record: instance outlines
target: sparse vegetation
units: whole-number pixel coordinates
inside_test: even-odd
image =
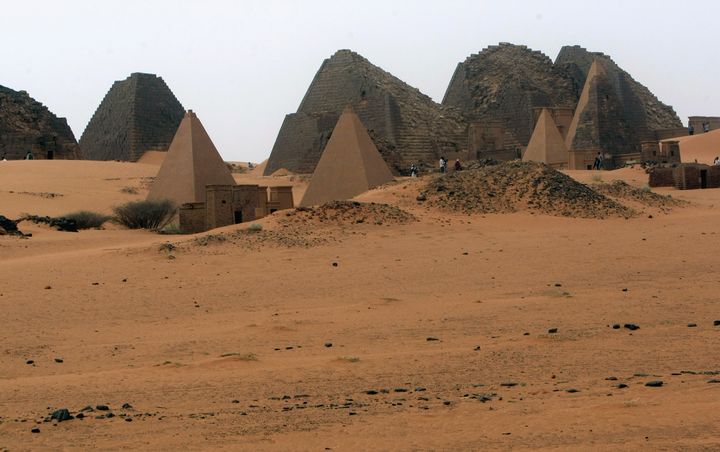
[[[206,246],[212,243],[219,243],[224,242],[228,239],[225,235],[219,234],[210,234],[203,236],[195,238],[195,243],[200,246]]]
[[[263,227],[259,224],[254,223],[250,225],[249,224],[248,231],[254,232],[258,232],[262,231]]]
[[[175,212],[175,205],[169,200],[144,200],[129,202],[114,208],[115,217],[117,222],[131,229],[141,229],[156,230],[165,226]]]
[[[344,361],[351,363],[356,363],[360,361],[360,359],[359,357],[351,356],[346,356],[344,357],[340,357],[339,360]]]
[[[591,176],[591,180],[594,182],[599,183],[603,181],[602,175],[596,173]]]
[[[178,224],[174,223],[170,223],[165,226],[161,229],[158,232],[162,234],[173,235],[182,234],[184,233],[180,228]]]
[[[89,211],[78,211],[63,215],[63,218],[74,221],[78,229],[88,229],[99,228],[106,222],[112,219],[112,217],[101,213]]]
[[[136,187],[129,186],[125,186],[127,187],[123,187],[120,191],[123,193],[130,194],[137,194],[139,193]]]

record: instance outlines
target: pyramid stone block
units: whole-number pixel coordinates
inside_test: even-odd
[[[347,107],[340,117],[327,144],[314,172],[300,206],[308,206],[321,204],[331,201],[349,199],[373,188],[393,180],[393,176],[359,118],[354,112],[351,107]]]

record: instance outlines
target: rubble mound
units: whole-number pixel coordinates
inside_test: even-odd
[[[430,205],[443,209],[467,213],[510,213],[520,211],[529,211],[556,216],[587,218],[629,217],[634,215],[634,211],[560,172],[542,163],[511,161],[448,174],[434,178],[426,185],[424,195]]]
[[[689,204],[685,201],[673,198],[670,196],[662,195],[652,192],[648,187],[647,189],[634,187],[623,181],[617,180],[607,183],[602,183],[592,186],[596,191],[607,196],[619,199],[634,201],[650,207],[665,208],[684,206]]]
[[[352,201],[334,201],[313,207],[303,207],[285,212],[285,217],[280,220],[279,224],[317,224],[333,226],[342,226],[356,224],[386,225],[391,224],[406,224],[417,220],[413,215],[397,207],[385,204],[375,203],[364,203]]]
[[[17,222],[6,217],[0,214],[0,236],[4,235],[23,236],[24,234],[19,230],[17,226]]]
[[[57,117],[42,104],[29,96],[26,91],[15,91],[0,85],[0,160],[4,157],[9,160],[23,159],[29,151],[33,153],[35,159],[53,158],[58,159],[80,159],[80,149],[73,133],[67,123],[66,119]]]

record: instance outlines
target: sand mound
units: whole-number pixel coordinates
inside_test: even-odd
[[[165,158],[167,155],[167,151],[146,151],[137,161],[137,163],[144,164],[154,165],[159,166],[163,163]]]
[[[596,191],[610,197],[638,202],[647,206],[662,208],[668,208],[688,205],[686,201],[679,200],[666,195],[661,195],[653,192],[648,189],[634,187],[623,181],[617,180],[607,183],[602,183],[592,186]]]
[[[272,173],[271,177],[279,177],[292,175],[296,174],[291,171],[285,168],[281,168]]]
[[[489,165],[466,171],[452,173],[432,179],[427,185],[423,194],[427,199],[430,205],[453,211],[469,213],[509,213],[524,210],[535,211],[550,215],[587,218],[626,217],[633,215],[633,211],[569,177],[541,163],[515,161]]]
[[[417,220],[413,215],[397,207],[385,204],[373,203],[364,203],[353,201],[335,201],[318,206],[303,208],[287,211],[284,218],[279,219],[279,224],[316,224],[338,226],[357,224],[370,224],[374,225],[393,224],[405,224]]]

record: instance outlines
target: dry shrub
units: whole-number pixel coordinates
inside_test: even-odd
[[[169,200],[142,200],[129,202],[114,208],[114,212],[116,217],[117,222],[131,229],[141,229],[156,230],[163,227],[172,217],[176,209],[174,203]]]

